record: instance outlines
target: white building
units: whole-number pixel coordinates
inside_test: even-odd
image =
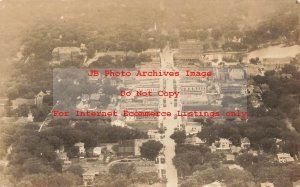
[[[126,123],[123,121],[118,119],[111,122],[112,127],[113,126],[122,127],[126,127]]]
[[[84,143],[80,142],[77,143],[76,142],[74,146],[79,148],[79,154],[81,155],[85,154],[85,150]]]
[[[215,181],[215,182],[201,186],[204,187],[227,187],[226,184],[222,183],[218,181]]]
[[[269,182],[264,182],[266,183],[260,183],[260,186],[263,187],[274,187],[274,184]]]
[[[292,156],[288,153],[278,153],[277,156],[279,163],[281,163],[294,162],[295,161],[293,157],[290,157]]]
[[[102,147],[94,147],[93,150],[93,156],[97,156],[101,155],[102,151]]]
[[[215,142],[216,148],[218,150],[229,150],[232,144],[233,143],[229,140],[225,138],[220,138],[220,140]]]

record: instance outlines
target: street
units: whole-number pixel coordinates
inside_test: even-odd
[[[174,140],[169,137],[173,134],[175,128],[179,126],[181,122],[181,118],[176,118],[176,120],[174,116],[170,116],[172,117],[160,118],[160,124],[162,123],[164,127],[166,127],[164,143],[165,149],[164,153],[166,161],[166,178],[168,179],[167,183],[167,187],[177,187],[178,185],[177,171],[172,161],[175,155],[175,144]],[[160,111],[172,112],[174,114],[181,107],[180,100],[180,93],[177,98],[169,97],[160,97]],[[167,46],[160,54],[161,64],[161,71],[174,71],[173,54]],[[160,88],[165,90],[168,92],[176,92],[176,85],[179,81],[179,77],[170,77],[166,78],[161,76],[160,81]]]

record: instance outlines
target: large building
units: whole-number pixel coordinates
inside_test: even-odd
[[[126,140],[119,142],[117,155],[132,156],[139,156],[141,155],[140,148],[142,145],[144,143],[148,141],[148,139],[136,139],[132,140]]]
[[[190,61],[197,61],[201,59],[202,55],[201,55],[203,51],[203,47],[201,43],[197,40],[186,40],[188,41],[183,41],[179,42],[179,52],[175,54],[174,58],[177,60]]]
[[[283,58],[263,58],[262,62],[262,66],[263,65],[265,70],[267,71],[268,70],[279,70],[285,66],[286,65],[291,63],[289,62],[293,59],[290,57],[285,57]]]
[[[182,82],[181,84],[180,82],[181,92],[180,92],[182,95],[187,94],[193,94],[191,93],[195,94],[197,93],[198,94],[205,94],[206,92],[206,83],[194,82]]]

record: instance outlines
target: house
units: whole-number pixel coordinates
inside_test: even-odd
[[[160,130],[148,130],[147,133],[149,139],[152,139],[157,141],[161,141],[164,137],[165,136],[158,131]]]
[[[141,148],[142,144],[150,140],[146,139],[135,139],[133,140],[126,140],[119,142],[118,149],[118,155],[126,155],[139,156],[141,155],[140,150],[140,146]]]
[[[201,54],[203,51],[203,46],[199,40],[187,40],[185,41],[180,41],[179,44],[179,52],[173,55],[176,60],[184,61],[182,62],[191,61],[197,61],[201,58]]]
[[[253,150],[249,150],[248,153],[249,154],[253,155],[254,156],[258,156],[258,151]]]
[[[104,143],[102,144],[97,145],[101,147],[102,147],[101,152],[104,152],[104,149],[106,153],[113,154],[117,154],[117,150],[114,148],[118,147],[119,143]]]
[[[93,153],[92,151],[93,156],[97,156],[101,155],[102,151],[102,147],[94,147],[93,149]]]
[[[206,142],[204,141],[198,137],[196,136],[192,136],[194,137],[187,137],[185,140],[185,144],[198,145],[203,144]]]
[[[155,164],[158,170],[159,179],[160,178],[166,178],[166,164],[165,155],[161,154],[155,159]]]
[[[68,160],[64,160],[62,165],[62,169],[63,171],[67,169],[67,168],[71,166],[72,162],[73,161]]]
[[[269,182],[264,182],[266,183],[260,183],[260,186],[263,187],[274,187],[274,184]]]
[[[83,60],[83,56],[85,55],[84,51],[83,51],[78,47],[57,47],[53,49],[52,54],[52,60],[51,65],[61,64],[63,62],[70,61],[74,62],[78,61]]]
[[[299,180],[295,182],[293,182],[293,187],[300,187],[300,180]]]
[[[278,151],[279,153],[281,151],[284,144],[284,141],[281,139],[275,138],[275,144]]]
[[[245,169],[239,165],[235,164],[231,164],[233,165],[229,165],[228,167],[231,171],[231,169],[235,169],[243,171]]]
[[[201,132],[202,128],[202,127],[199,123],[195,122],[188,122],[184,127],[184,129],[186,133],[187,137],[189,135],[194,135],[200,132]]]
[[[69,159],[66,152],[59,152],[61,153],[57,153],[58,159],[62,161],[68,161]]]
[[[90,95],[90,100],[93,101],[99,101],[101,95],[97,93],[94,93]]]
[[[83,174],[83,182],[84,186],[93,186],[95,182],[95,172],[88,171],[84,173]]]
[[[281,163],[294,162],[295,161],[293,157],[290,157],[292,156],[288,153],[278,153],[277,156],[279,163]]]
[[[64,146],[63,145],[59,147],[60,148],[55,150],[55,151],[57,154],[65,152],[64,151]]]
[[[241,80],[245,78],[245,73],[243,69],[239,68],[240,69],[234,68],[233,68],[229,70],[229,79],[234,80]]]
[[[235,161],[235,155],[231,154],[226,154],[226,161]]]
[[[250,140],[246,137],[245,137],[241,139],[241,148],[244,149],[249,149],[250,147]]]
[[[233,143],[229,140],[225,138],[220,138],[220,140],[215,142],[216,148],[218,150],[230,150],[230,148],[232,144]]]
[[[201,186],[204,187],[227,187],[226,184],[223,183],[218,181],[215,181],[215,182]]]
[[[209,148],[211,151],[211,152],[215,152],[217,150],[217,146],[216,148],[215,143],[212,143],[211,147],[210,145]]]
[[[236,154],[238,154],[241,150],[242,148],[237,146],[233,146],[233,145],[229,148],[231,149],[231,153]]]
[[[37,107],[39,108],[43,105],[44,101],[44,97],[46,96],[50,96],[51,95],[51,91],[49,90],[45,91],[41,91],[36,95],[35,96],[34,102]]]
[[[111,121],[111,125],[113,126],[122,127],[126,127],[127,126],[125,122],[121,120],[117,119],[118,120]]]
[[[79,153],[80,155],[84,155],[85,154],[85,150],[84,143],[80,142],[76,143],[75,142],[74,146],[79,148]]]

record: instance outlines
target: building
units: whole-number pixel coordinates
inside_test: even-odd
[[[68,161],[69,159],[66,152],[58,152],[57,155],[59,160],[64,161]]]
[[[300,180],[299,180],[295,182],[293,182],[293,187],[300,187]]]
[[[53,49],[52,54],[52,60],[51,64],[53,65],[60,64],[63,62],[70,61],[75,62],[83,60],[86,53],[85,51],[78,47],[57,47]]]
[[[101,155],[102,151],[102,147],[94,147],[93,149],[93,153],[92,151],[93,156],[97,156]]]
[[[175,60],[186,61],[198,61],[201,59],[203,50],[203,45],[199,42],[201,41],[195,40],[187,40],[185,41],[180,41],[179,44],[179,52],[175,54],[174,55]]]
[[[80,142],[77,143],[76,142],[74,146],[79,148],[79,155],[85,155],[86,152],[85,151],[84,143]]]
[[[239,165],[235,164],[231,164],[233,165],[229,165],[228,167],[231,171],[231,169],[235,169],[243,171],[245,169]]]
[[[262,63],[262,64],[267,72],[267,70],[279,70],[285,66],[286,65],[291,63],[289,62],[293,59],[290,57],[286,57],[282,58],[263,58]]]
[[[249,149],[248,154],[250,154],[254,156],[258,156],[258,154],[259,152],[254,150],[250,150]]]
[[[186,133],[186,135],[194,135],[200,132],[201,132],[202,128],[202,127],[199,123],[195,122],[188,122],[184,127],[184,129]]]
[[[206,141],[202,141],[199,137],[195,136],[191,137],[187,137],[185,140],[185,144],[198,145],[206,143],[204,142]]]
[[[126,127],[126,123],[124,121],[117,119],[118,120],[111,121],[111,125],[113,126],[122,127]]]
[[[128,102],[121,105],[121,107],[123,110],[127,110],[130,112],[137,112],[144,111],[151,112],[155,112],[159,111],[159,105],[144,105],[140,102],[132,101],[134,102]],[[125,121],[127,122],[148,121],[158,121],[158,117],[156,116],[135,116],[137,115],[131,116],[129,115],[125,117]]]
[[[230,150],[230,148],[232,144],[233,143],[229,140],[225,138],[219,138],[221,139],[217,141],[216,140],[214,144],[215,144],[217,150]]]
[[[245,79],[245,73],[243,69],[239,68],[240,69],[233,68],[231,69],[229,69],[229,79],[234,80],[240,80]]]
[[[226,184],[223,183],[218,181],[215,181],[215,182],[201,186],[204,187],[227,187]]]
[[[88,171],[84,173],[83,174],[83,180],[84,186],[93,186],[95,182],[95,172]]]
[[[226,154],[226,161],[235,161],[235,155],[231,154]]]
[[[198,94],[205,94],[206,92],[206,83],[194,82],[181,82],[180,85],[181,90],[180,90],[182,95],[189,94],[193,94],[191,93]]]
[[[247,84],[244,82],[240,83],[216,83],[215,86],[216,89],[218,94],[220,94],[228,96],[237,97],[246,96],[247,94]]]
[[[231,153],[236,154],[237,154],[243,149],[240,147],[232,145],[230,148],[231,149]]]
[[[43,105],[44,101],[44,97],[46,96],[50,96],[51,95],[51,91],[49,90],[45,91],[41,91],[36,95],[35,96],[34,102],[37,107],[39,108]]]
[[[206,95],[187,94],[181,97],[181,102],[183,106],[191,106],[208,105],[209,103],[208,96]]]
[[[277,156],[279,163],[283,163],[294,162],[295,161],[293,157],[290,157],[292,156],[288,153],[278,153]]]
[[[260,186],[263,187],[274,187],[274,184],[270,182],[266,182],[264,183],[260,183]]]
[[[148,130],[147,132],[148,138],[153,140],[160,141],[164,138],[165,135],[160,133],[159,130]]]
[[[62,169],[63,171],[70,167],[72,163],[72,161],[68,160],[64,160],[62,165]]]
[[[241,148],[244,149],[249,149],[251,144],[250,145],[250,140],[246,137],[245,137],[241,139]]]
[[[144,143],[150,140],[146,139],[135,139],[133,140],[126,140],[119,142],[118,149],[118,155],[129,156],[139,156],[141,155],[140,148],[142,145]]]
[[[160,155],[156,158],[155,163],[155,164],[158,170],[158,174],[159,178],[166,178],[166,165],[165,161],[166,163],[165,157],[164,155]]]

